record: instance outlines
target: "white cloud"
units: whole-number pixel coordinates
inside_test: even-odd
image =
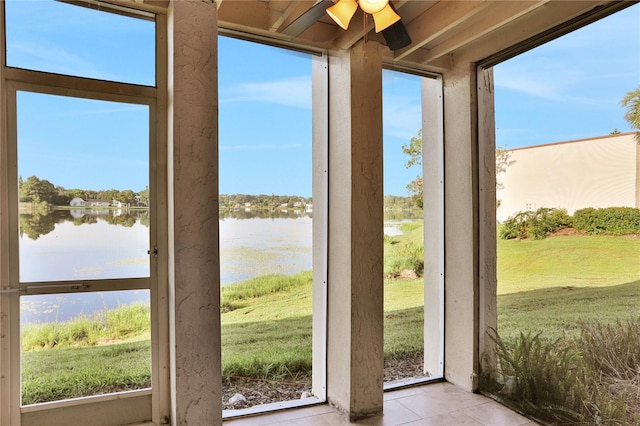
[[[263,82],[245,82],[229,88],[221,88],[220,93],[220,102],[263,102],[276,104],[284,106],[300,108],[311,109],[311,78],[306,76],[304,77],[294,77],[278,80]]]

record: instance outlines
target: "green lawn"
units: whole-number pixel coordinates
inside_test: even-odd
[[[627,283],[640,279],[640,238],[626,237],[591,236],[561,236],[547,238],[543,240],[498,240],[497,248],[498,252],[498,295],[546,288],[561,287],[602,287]]]
[[[498,331],[502,337],[510,340],[516,337],[520,331],[542,332],[545,338],[558,338],[564,335],[575,336],[578,321],[613,323],[617,320],[640,316],[640,238],[596,236],[562,236],[533,241],[498,240]]]
[[[23,353],[22,364],[22,403],[26,405],[35,403],[86,396],[151,387],[151,353],[149,340],[138,341],[100,346],[79,348],[68,348],[27,352]]]
[[[236,308],[222,314],[222,342],[223,372],[224,376],[275,377],[291,379],[298,377],[308,377],[311,371],[311,347],[312,341],[311,294],[312,284],[310,271],[288,277],[276,276],[259,277],[240,284],[224,287],[222,293],[223,305]],[[385,280],[385,355],[390,357],[422,351],[422,308],[423,292],[421,279],[411,280]]]
[[[535,241],[498,241],[498,329],[501,336],[509,341],[521,331],[543,332],[545,337],[554,338],[575,332],[579,320],[614,323],[616,319],[640,315],[640,238],[567,236]],[[267,276],[224,287],[222,291],[222,342],[224,375],[279,378],[308,381],[311,368],[311,272],[305,272],[292,276]],[[97,318],[98,324],[76,324],[63,333],[59,326],[32,330],[22,338],[24,343],[33,342],[31,347],[46,349],[25,352],[23,360],[23,400],[25,404],[37,402],[149,386],[149,340],[136,342],[130,327],[135,318],[149,318],[148,311],[143,312],[137,307],[106,318],[110,330],[117,331],[113,338],[125,340],[117,344],[79,348],[58,346],[66,335],[71,346],[79,341],[100,342],[108,336],[91,333],[103,333],[105,320]],[[423,279],[410,280],[385,278],[385,357],[417,354],[422,350]],[[406,236],[385,239],[386,255],[397,260],[406,248],[402,246],[408,242],[413,256],[422,231],[421,225],[410,224],[405,227]],[[140,334],[149,333],[140,320]],[[120,316],[123,327],[115,327]]]

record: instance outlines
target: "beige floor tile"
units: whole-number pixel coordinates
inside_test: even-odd
[[[384,401],[388,401],[397,399],[418,394],[424,393],[423,387],[410,387],[401,389],[388,391],[384,393]]]
[[[425,418],[419,420],[411,423],[405,425],[418,426],[486,426],[470,417],[460,412],[455,412],[453,413],[448,413]]]
[[[270,414],[270,416],[274,418],[278,421],[282,421],[282,422],[296,419],[301,418],[337,412],[335,409],[328,404],[320,404],[307,407],[295,409],[290,409],[278,411]]]
[[[273,423],[273,425],[292,426],[330,426],[347,425],[349,424],[348,420],[337,412],[320,414],[312,416],[294,419]]]
[[[256,416],[225,421],[225,426],[261,426],[270,425],[309,426],[376,425],[451,426],[535,426],[535,423],[486,397],[467,392],[451,384],[442,382],[384,393],[384,414],[352,423],[332,407],[326,404],[280,411]]]
[[[233,426],[260,426],[267,425],[273,422],[275,418],[269,415],[255,415],[257,416],[246,417],[227,419],[224,420],[224,425]]]
[[[520,426],[526,424],[531,421],[529,419],[505,407],[494,401],[490,401],[490,402],[462,410],[461,412],[487,426]]]
[[[431,391],[425,392],[421,395],[414,395],[399,399],[399,402],[423,418],[427,418],[438,415],[456,411],[482,404],[487,402],[486,398],[471,393],[450,391],[440,392]]]
[[[358,421],[355,423],[365,425],[398,425],[418,420],[421,418],[418,415],[403,405],[397,400],[392,400],[384,402],[384,413],[381,415]]]

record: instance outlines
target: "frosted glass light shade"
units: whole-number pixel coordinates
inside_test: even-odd
[[[358,6],[357,5],[356,0],[339,0],[336,4],[326,9],[327,14],[342,28],[345,30],[347,29],[350,22],[355,13]]]
[[[393,9],[388,3],[384,8],[378,12],[374,13],[373,16],[375,24],[375,30],[377,34],[382,31],[401,19],[401,18]]]
[[[388,0],[358,0],[358,3],[363,11],[370,14],[374,14],[384,9],[388,4]]]

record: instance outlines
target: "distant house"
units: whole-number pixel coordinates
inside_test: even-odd
[[[85,201],[82,199],[78,197],[74,197],[70,202],[70,206],[75,207],[84,207],[85,205]]]
[[[85,206],[88,207],[109,207],[111,203],[109,201],[103,200],[94,199],[92,200],[86,200],[85,202]]]
[[[628,207],[640,208],[640,145],[634,138],[635,132],[509,150],[509,164],[504,172],[498,175],[497,179],[501,184],[497,191],[497,199],[501,201],[497,213],[497,218],[500,223],[519,211],[534,210],[542,207],[566,209],[570,215],[581,208]]]

